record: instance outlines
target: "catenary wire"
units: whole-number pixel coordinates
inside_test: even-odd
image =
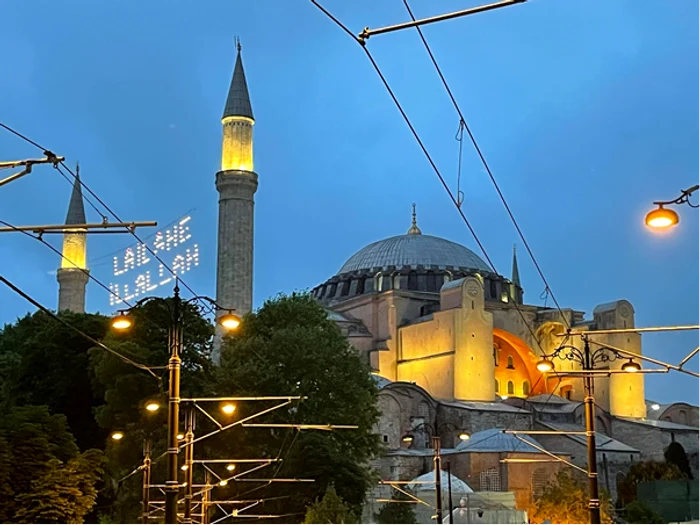
[[[198,297],[198,295],[183,279],[179,278],[175,272],[155,252],[151,247],[144,243],[137,233],[129,228],[129,233],[136,238],[138,242],[142,244],[171,274],[179,280],[179,281],[193,296]],[[91,190],[83,180],[79,179],[71,169],[65,162],[59,163],[74,179],[78,181],[83,188],[119,222],[123,222],[121,218],[98,196]],[[46,152],[46,148],[5,124],[0,121],[0,126],[38,148]],[[214,308],[202,299],[198,299],[203,308],[211,314],[214,314]]]
[[[397,98],[374,58],[363,41],[358,38],[337,18],[315,0],[309,0],[314,5],[355,41],[361,46],[383,84],[427,159],[449,196],[493,271],[497,274],[495,266],[489,256],[463,211],[460,204],[447,184],[440,171]],[[545,353],[537,337],[516,302],[511,302],[527,327],[535,342],[543,353]],[[557,375],[559,381],[552,390],[545,404],[549,404],[562,378]],[[512,416],[506,428],[510,427],[515,420],[517,413]],[[569,326],[568,321],[558,308],[562,319]],[[533,395],[534,386],[530,394],[524,398],[527,399]],[[545,280],[545,284],[551,295],[551,289]],[[506,287],[506,292],[511,300],[510,291]],[[465,127],[471,136],[466,123],[462,117]],[[563,342],[569,338],[568,334]],[[545,391],[549,386],[545,384]]]
[[[456,198],[419,135],[374,58],[364,43],[360,40],[346,27],[315,0],[310,1],[330,18],[359,44],[365,53],[405,122],[448,195],[488,263],[494,274],[498,275],[496,267]],[[513,305],[538,346],[542,349],[538,339],[519,306],[510,293],[509,287],[505,287],[509,302]]]
[[[460,126],[464,127],[475,149],[509,216],[534,265],[537,270],[561,316],[569,329],[570,325],[564,314],[538,262],[499,185],[496,180],[490,167],[469,126],[459,105],[456,100],[430,47],[420,27],[416,26],[417,31],[423,44],[460,119]],[[415,22],[416,20],[410,7],[407,0],[402,0],[412,20]],[[459,206],[459,201],[455,204]]]
[[[126,363],[147,372],[160,382],[159,377],[152,371],[157,367],[151,367],[137,362],[110,348],[69,323],[44,306],[0,274],[0,280],[13,291],[54,319],[77,333],[102,349],[114,355]]]

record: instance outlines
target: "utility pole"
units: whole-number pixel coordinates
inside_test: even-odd
[[[449,523],[452,524],[454,523],[454,519],[453,514],[454,510],[452,497],[451,476],[451,468],[449,460],[447,463],[448,485],[448,494],[449,516]]]
[[[589,501],[589,511],[591,524],[600,524],[601,521],[598,478],[597,471],[597,450],[596,443],[595,420],[594,380],[592,375],[588,374],[583,377],[586,394],[584,401],[588,459]],[[584,348],[584,370],[592,370],[592,364],[588,336],[583,336]]]
[[[194,448],[193,444],[195,425],[195,417],[194,406],[188,402],[185,414],[185,464],[184,462],[186,484],[184,501],[185,505],[184,514],[184,523],[192,523],[192,509],[193,487],[193,456]]]
[[[144,459],[142,468],[143,472],[142,481],[142,523],[146,524],[149,520],[150,506],[150,495],[151,473],[151,442],[148,438],[144,440],[143,449]]]
[[[433,436],[434,458],[435,477],[436,493],[436,520],[438,524],[442,524],[443,520],[441,487],[441,476],[440,437],[438,436],[434,437]]]

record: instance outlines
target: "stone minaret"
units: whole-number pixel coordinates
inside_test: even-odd
[[[85,230],[77,229],[64,234],[63,240],[61,268],[57,271],[57,279],[59,283],[59,292],[58,311],[68,310],[72,312],[85,313],[85,303],[86,285],[89,278],[86,263],[86,235]],[[65,224],[71,225],[86,224],[86,219],[82,193],[78,173],[72,192]]]
[[[216,300],[219,305],[225,308],[234,308],[240,316],[252,310],[254,195],[257,189],[258,176],[253,170],[253,130],[254,120],[241,58],[241,46],[238,42],[234,71],[222,119],[223,133],[221,169],[216,175],[216,187],[219,194],[219,207]]]

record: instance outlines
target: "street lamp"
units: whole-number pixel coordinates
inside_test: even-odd
[[[221,406],[221,408],[222,412],[227,415],[232,415],[235,411],[236,408],[234,404],[230,403],[226,403]]]
[[[152,402],[147,403],[145,407],[147,411],[152,412],[157,412],[160,408],[160,404],[154,401],[150,401]]]
[[[111,439],[115,441],[120,441],[124,436],[123,432],[119,431],[116,431],[111,434]]]
[[[170,323],[168,329],[168,341],[170,352],[170,358],[168,364],[169,375],[168,392],[168,452],[168,478],[165,484],[165,522],[169,524],[177,524],[177,503],[180,484],[178,480],[178,437],[179,419],[181,354],[183,342],[183,323],[182,312],[183,304],[191,303],[197,300],[204,300],[210,303],[218,310],[228,312],[218,318],[224,329],[228,331],[237,328],[240,324],[240,318],[233,314],[233,310],[220,307],[211,297],[197,296],[185,301],[180,298],[179,287],[176,280],[173,299],[169,300],[158,297],[147,297],[140,300],[130,309],[121,311],[112,319],[112,328],[121,331],[127,330],[133,326],[134,320],[128,313],[147,302],[158,302],[165,305],[170,314]]]
[[[595,401],[593,393],[593,373],[583,374],[584,387],[587,394],[584,401],[588,458],[589,502],[590,524],[601,524],[599,492],[597,472],[597,452],[595,438]],[[582,336],[584,346],[583,350],[571,345],[563,345],[554,350],[553,354],[545,355],[536,365],[538,370],[544,373],[554,371],[554,358],[564,359],[576,362],[580,364],[584,372],[591,372],[596,370],[595,365],[600,362],[607,362],[619,359],[629,359],[616,351],[603,346],[592,353],[589,346],[589,340],[587,336]],[[640,365],[631,359],[620,368],[625,372],[634,373],[642,371]]]
[[[679,220],[678,214],[674,210],[663,207],[670,205],[679,205],[686,203],[693,208],[699,207],[690,203],[689,199],[690,195],[699,189],[700,185],[696,185],[685,190],[681,190],[681,195],[676,199],[668,201],[656,201],[652,204],[659,206],[646,214],[645,222],[647,226],[655,230],[664,230],[678,224]]]

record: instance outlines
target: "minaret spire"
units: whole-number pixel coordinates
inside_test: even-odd
[[[57,279],[59,283],[59,298],[58,311],[67,310],[78,313],[85,313],[85,303],[86,285],[89,278],[86,262],[86,243],[87,239],[85,229],[67,230],[63,237],[62,257],[61,266],[57,273]],[[76,178],[74,182],[65,222],[66,226],[86,224],[86,219],[78,164],[76,170]]]
[[[518,267],[516,251],[516,246],[514,243],[513,248],[512,273],[511,281],[520,288],[521,285]]]
[[[412,213],[412,225],[408,231],[407,234],[411,235],[415,234],[416,235],[421,235],[422,233],[420,229],[419,229],[417,225],[416,212],[416,205],[414,202],[412,205],[413,210]]]
[[[253,268],[254,196],[258,185],[258,175],[254,172],[253,151],[253,132],[254,120],[241,55],[240,40],[235,40],[237,56],[222,120],[223,131],[221,169],[216,175],[216,187],[219,194],[219,212],[217,258],[216,302],[224,309],[235,309],[238,315],[246,314],[252,310]],[[221,334],[217,334],[213,359],[218,362]]]

